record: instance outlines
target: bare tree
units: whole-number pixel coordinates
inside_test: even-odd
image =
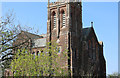
[[[18,47],[24,44],[29,41],[30,38],[28,38],[24,39],[26,37],[22,37],[21,35],[21,39],[23,39],[22,41],[21,43],[14,44],[14,42],[17,38],[19,34],[23,31],[33,30],[31,29],[33,28],[24,28],[19,24],[15,25],[17,24],[14,24],[15,17],[13,13],[9,13],[11,14],[7,14],[5,17],[1,17],[0,20],[0,64],[3,69],[9,68],[9,66],[11,62],[11,61],[13,58],[14,53],[13,50]]]

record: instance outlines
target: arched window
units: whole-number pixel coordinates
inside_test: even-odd
[[[38,50],[36,53],[37,57],[39,53],[39,52]]]
[[[56,28],[56,13],[54,11],[53,18],[54,21],[53,22],[53,28]]]
[[[92,47],[94,51],[95,49],[95,41],[93,37],[92,39]]]
[[[96,52],[93,52],[93,59],[96,60]]]
[[[77,56],[76,49],[75,47],[75,49],[75,60]]]
[[[96,58],[96,52],[95,47],[96,49],[95,45],[95,41],[93,37],[92,40],[92,47],[93,59],[94,61]]]
[[[89,42],[89,57],[92,58],[92,45],[90,39]]]
[[[98,61],[98,46],[96,42],[96,58]]]
[[[65,12],[63,10],[62,14],[63,18],[62,16],[62,27],[65,27],[66,20],[65,19]]]
[[[91,49],[91,41],[89,39],[89,49]]]

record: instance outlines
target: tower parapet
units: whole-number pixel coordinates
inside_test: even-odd
[[[73,2],[81,2],[81,0],[50,0],[50,5],[49,3],[50,7],[63,4]]]

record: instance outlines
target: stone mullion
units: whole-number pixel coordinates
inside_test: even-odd
[[[57,31],[57,38],[58,38],[60,34],[59,35],[60,30],[59,19],[60,21],[60,16],[59,7],[57,5],[57,23],[56,27]]]
[[[51,24],[51,14],[50,5],[48,1],[48,14],[47,27],[47,41],[50,42],[51,37],[50,39],[51,36],[51,31],[50,33],[51,29],[50,31],[51,27],[50,28]]]

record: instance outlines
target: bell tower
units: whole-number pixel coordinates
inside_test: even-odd
[[[70,74],[71,76],[74,75],[78,75],[80,71],[81,70],[79,70],[81,66],[80,67],[81,59],[80,61],[81,57],[81,43],[80,38],[81,38],[82,22],[82,10],[81,1],[79,0],[72,0],[74,1],[68,0],[58,0],[55,2],[50,2],[50,0],[48,0],[48,12],[47,29],[47,42],[50,42],[55,41],[59,44],[61,51],[62,52],[63,50],[67,49],[68,51],[68,55],[70,58],[71,59],[66,59],[64,63],[66,64],[66,62],[69,66],[68,65],[68,70],[72,71],[71,72]],[[60,54],[61,55],[62,53],[60,53]]]

